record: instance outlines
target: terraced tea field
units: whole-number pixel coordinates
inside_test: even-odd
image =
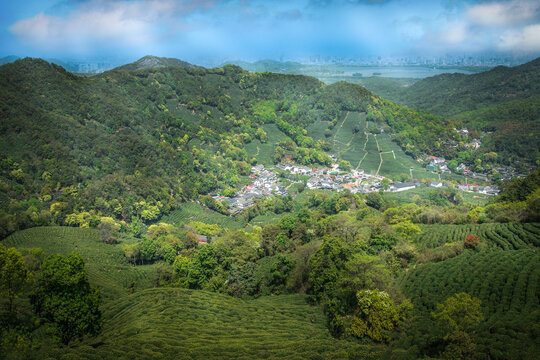
[[[342,359],[346,358],[367,359],[379,359],[382,348],[335,339],[330,335],[325,324],[325,318],[320,308],[308,305],[304,295],[295,295],[264,297],[254,300],[244,300],[210,292],[171,288],[162,288],[143,291],[121,298],[106,310],[106,321],[102,334],[76,347],[67,349],[61,354],[57,354],[59,359],[70,359],[75,357],[79,359],[189,359]]]
[[[251,142],[245,146],[248,156],[257,158],[257,162],[266,166],[270,166],[273,165],[273,156],[275,145],[276,144],[281,141],[292,141],[289,137],[279,130],[275,124],[266,124],[262,125],[262,129],[267,133],[268,139],[267,143],[261,143],[259,140],[255,139]]]
[[[437,176],[426,170],[413,159],[404,153],[402,149],[392,141],[388,133],[374,134],[368,133],[368,127],[379,126],[375,123],[366,121],[366,114],[358,112],[347,112],[342,118],[338,120],[329,138],[323,135],[328,126],[328,122],[316,122],[308,127],[308,134],[316,139],[324,139],[332,145],[332,152],[338,154],[341,158],[350,162],[354,169],[362,169],[368,173],[392,176],[403,174],[409,175],[412,166],[414,178],[436,178]],[[356,133],[352,132],[356,126],[360,130]]]
[[[487,224],[447,225],[436,225],[422,226],[422,233],[416,236],[413,240],[417,245],[419,249],[434,248],[448,243],[459,242],[463,242],[468,234],[476,235],[490,248],[497,248],[505,250],[512,250],[532,248],[540,246],[540,224],[536,223],[508,223],[504,224],[500,223],[491,223]]]
[[[209,224],[218,224],[220,227],[234,229],[239,229],[245,227],[246,223],[239,219],[231,216],[227,216],[214,211],[194,202],[187,202],[182,204],[180,209],[174,210],[167,215],[162,217],[161,222],[172,224],[180,227],[193,221],[200,221]]]
[[[480,323],[475,339],[482,352],[491,354],[492,359],[528,359],[537,358],[540,348],[537,338],[537,329],[540,318],[540,253],[535,249],[524,249],[512,251],[503,251],[498,249],[479,252],[469,250],[457,257],[440,262],[423,264],[410,271],[402,281],[402,290],[412,301],[416,311],[429,317],[429,313],[435,309],[436,304],[457,293],[464,292],[481,300],[485,320]],[[537,344],[530,347],[523,347],[523,344]]]
[[[16,232],[2,242],[6,247],[27,248],[42,248],[46,255],[59,253],[65,255],[76,251],[85,259],[89,280],[101,290],[105,301],[111,301],[127,293],[132,281],[135,282],[136,289],[143,289],[153,286],[156,265],[146,265],[134,266],[129,264],[126,260],[122,250],[122,244],[111,245],[103,243],[100,238],[98,231],[94,229],[90,229],[66,227],[38,227]]]

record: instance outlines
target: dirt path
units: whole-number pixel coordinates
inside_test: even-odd
[[[348,110],[347,113],[344,119],[337,130],[336,131],[333,138],[334,143],[336,142],[336,138],[337,134],[342,127],[344,123],[347,119],[350,113]]]
[[[363,157],[359,162],[356,168],[357,171],[363,161],[366,157],[368,154],[367,152],[366,152]]]

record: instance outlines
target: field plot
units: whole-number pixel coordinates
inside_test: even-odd
[[[540,247],[540,224],[536,223],[490,223],[486,224],[448,225],[430,225],[422,226],[422,233],[416,236],[413,240],[420,249],[434,248],[449,243],[464,241],[467,235],[471,234],[479,236],[480,240],[485,242],[488,247],[506,250],[513,250]]]
[[[384,198],[388,200],[395,201],[400,204],[409,203],[416,203],[418,198],[425,200],[429,200],[431,192],[442,192],[448,189],[444,187],[442,188],[424,187],[419,187],[414,189],[400,192],[384,192]],[[459,191],[459,193],[464,197],[464,202],[469,203],[480,205],[485,205],[494,196],[484,194]]]
[[[484,319],[480,324],[474,339],[482,353],[489,354],[491,359],[536,359],[540,349],[535,330],[540,320],[539,288],[540,274],[540,254],[534,249],[527,250],[505,251],[498,250],[478,252],[468,251],[457,257],[436,263],[428,263],[421,265],[409,272],[402,282],[403,291],[413,302],[415,310],[427,316],[434,310],[436,304],[457,293],[464,292],[481,300]]]
[[[111,245],[103,243],[100,238],[98,231],[94,229],[90,229],[66,227],[38,227],[16,232],[2,242],[6,247],[27,248],[42,248],[46,255],[59,253],[65,255],[77,251],[85,260],[90,283],[94,284],[101,290],[105,301],[109,301],[128,293],[127,289],[133,280],[137,289],[141,289],[151,287],[155,272],[156,265],[148,265],[132,266],[126,260],[122,250],[122,244]]]
[[[368,127],[378,126],[375,122],[366,122],[366,114],[358,112],[348,112],[337,121],[330,137],[325,137],[324,133],[328,126],[328,122],[318,122],[308,126],[308,134],[316,139],[324,139],[330,142],[332,148],[331,152],[335,153],[341,158],[350,162],[353,168],[363,170],[367,173],[391,176],[403,174],[409,175],[412,166],[414,178],[436,178],[436,175],[424,169],[413,159],[404,153],[402,149],[392,141],[387,133],[373,134],[367,132]],[[355,126],[359,131],[354,133]]]
[[[255,139],[250,143],[245,146],[247,153],[249,157],[257,157],[258,163],[266,165],[273,165],[273,156],[275,144],[281,141],[291,140],[289,137],[279,130],[275,124],[266,124],[261,127],[267,134],[268,138],[267,142],[263,144],[259,140]]]
[[[341,359],[345,358],[366,359],[380,358],[381,347],[361,345],[357,342],[338,340],[331,336],[326,326],[325,318],[320,308],[308,305],[304,295],[289,295],[264,297],[254,300],[244,300],[210,292],[170,288],[163,288],[143,291],[124,297],[111,306],[106,313],[107,319],[102,334],[81,346],[63,349],[65,358],[106,359],[254,359]]]
[[[193,221],[200,221],[209,224],[218,224],[220,227],[234,229],[239,229],[245,227],[246,223],[238,218],[231,216],[227,216],[214,211],[194,202],[187,202],[182,204],[180,209],[174,210],[162,218],[159,222],[169,223],[177,226],[181,226]]]

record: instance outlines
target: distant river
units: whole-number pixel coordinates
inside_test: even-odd
[[[487,68],[479,68],[475,71],[469,67],[465,68],[455,67],[449,67],[445,68],[422,66],[383,66],[335,65],[333,66],[311,67],[307,72],[319,77],[351,77],[355,74],[360,74],[364,77],[379,76],[393,78],[414,78],[419,79],[439,75],[445,73],[453,73],[472,74],[487,70]]]

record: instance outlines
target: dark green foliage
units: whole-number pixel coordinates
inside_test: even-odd
[[[508,183],[503,184],[501,188],[501,192],[496,199],[496,201],[501,202],[507,201],[508,202],[515,202],[524,201],[535,191],[540,188],[540,170],[537,170],[530,173],[527,177],[523,178],[518,178]]]
[[[413,338],[412,343],[429,352],[430,347],[435,346],[437,331],[429,320],[421,320],[423,316],[429,319],[429,312],[436,310],[436,303],[441,303],[456,293],[465,292],[481,301],[484,320],[478,324],[472,341],[477,344],[476,353],[496,359],[510,358],[515,359],[534,357],[538,350],[538,346],[535,342],[535,325],[539,320],[538,306],[539,302],[537,287],[540,274],[540,256],[536,249],[505,251],[498,250],[481,252],[467,251],[457,257],[436,263],[429,263],[418,266],[404,277],[402,283],[404,292],[411,300],[420,319],[410,333]],[[456,331],[467,330],[459,326]],[[463,315],[457,315],[460,319]]]
[[[87,334],[96,335],[100,331],[102,324],[102,316],[99,309],[101,298],[100,292],[89,284],[84,266],[84,261],[80,255],[75,252],[67,256],[59,255],[52,255],[46,258],[41,268],[41,272],[37,282],[37,292],[32,298],[32,303],[37,314],[41,315],[54,324],[57,330],[57,334],[66,346],[71,340],[82,337]]]

